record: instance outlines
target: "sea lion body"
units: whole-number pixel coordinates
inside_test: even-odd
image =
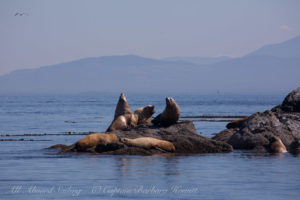
[[[271,138],[270,143],[269,151],[272,153],[286,153],[287,151],[287,150],[285,146],[282,142],[280,138],[276,136],[275,136]]]
[[[152,122],[154,125],[169,126],[176,123],[178,120],[180,116],[180,109],[178,105],[174,99],[169,97],[167,97],[166,100],[166,106],[163,112],[153,119]]]
[[[116,142],[118,141],[118,137],[114,134],[96,133],[94,133],[86,136],[75,143],[75,149],[79,151],[85,151],[91,148],[95,147],[100,143],[106,144]]]
[[[236,128],[240,128],[244,121],[245,121],[250,117],[244,117],[244,118],[236,120],[233,121],[227,124],[226,127],[227,129]]]
[[[138,124],[146,124],[151,122],[151,116],[155,113],[154,108],[156,108],[152,105],[148,105],[144,107],[141,107],[135,110],[134,113],[134,114],[138,116]]]
[[[149,149],[156,148],[161,149],[165,151],[171,152],[175,152],[175,146],[170,142],[164,140],[160,140],[155,138],[149,137],[142,137],[134,139],[125,138],[121,138],[121,142],[129,146],[140,147],[140,148]]]
[[[134,127],[138,124],[138,116],[132,113],[128,114],[126,114],[118,116],[111,124],[107,130],[106,132],[110,132],[116,130],[125,130]]]
[[[124,94],[125,93],[121,93],[120,97],[119,98],[118,103],[115,110],[114,121],[118,116],[126,114],[130,114],[131,112],[131,110],[126,98]]]

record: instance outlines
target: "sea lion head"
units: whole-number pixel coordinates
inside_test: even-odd
[[[121,138],[118,140],[122,143],[126,144],[127,145],[130,141],[130,139],[126,138]]]
[[[166,104],[167,106],[171,106],[177,103],[175,101],[173,98],[169,97],[167,97],[166,100]]]
[[[143,115],[144,113],[145,117],[151,117],[155,112],[155,106],[151,105],[146,105],[148,106],[145,106],[143,110]]]
[[[125,97],[124,93],[121,93],[119,98],[123,100],[123,101],[127,101],[126,97]]]
[[[176,113],[179,115],[180,113],[180,109],[178,105],[174,99],[170,97],[167,97],[166,100],[166,110]]]
[[[142,124],[149,123],[151,119],[152,116],[155,112],[154,108],[156,108],[152,105],[147,105],[147,106],[139,108],[134,111],[134,113],[138,118],[138,124]]]

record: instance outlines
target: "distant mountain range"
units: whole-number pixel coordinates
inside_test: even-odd
[[[299,36],[292,39],[282,43],[269,45],[264,46],[261,48],[247,55],[248,56],[272,56],[274,57],[285,58],[300,57],[300,36]]]
[[[232,58],[224,56],[220,57],[181,57],[177,56],[179,57],[171,57],[165,58],[162,60],[173,61],[178,61],[187,62],[200,65],[206,65],[213,64],[224,61],[230,60]]]
[[[216,58],[186,57],[176,57],[161,59],[155,59],[145,58],[133,55],[117,56],[110,56],[94,58],[88,58],[60,64],[42,67],[34,69],[17,70],[6,75],[0,76],[0,93],[67,93],[90,92],[108,92],[119,93],[123,92],[142,93],[218,93],[286,93],[295,88],[300,86],[300,36],[279,44],[265,46],[241,58],[220,57]]]

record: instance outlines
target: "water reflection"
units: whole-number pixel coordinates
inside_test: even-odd
[[[178,167],[179,161],[177,156],[164,156],[163,165],[164,171],[164,175],[167,176],[176,176],[180,174],[179,169],[178,171]]]
[[[117,160],[117,164],[116,164],[119,169],[120,174],[118,174],[122,177],[124,177],[131,176],[133,172],[137,174],[143,172],[146,174],[148,172],[141,170],[153,167],[161,168],[164,172],[164,176],[174,176],[179,174],[177,167],[178,162],[179,164],[178,157],[173,155],[167,154],[163,154],[165,155],[158,155],[142,157],[143,156],[130,156],[120,157],[115,160]],[[157,161],[161,161],[161,166],[153,166]],[[134,168],[139,168],[134,170],[133,171]]]
[[[235,150],[234,153],[235,156],[238,156],[242,158],[254,159],[261,158],[271,158],[269,157],[276,158],[280,158],[289,157],[292,155],[289,153],[270,153],[264,150]]]

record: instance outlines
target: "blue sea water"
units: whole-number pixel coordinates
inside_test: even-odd
[[[118,95],[108,94],[70,94],[68,95],[0,95],[0,139],[24,139],[24,141],[0,141],[0,199],[259,199],[298,199],[300,195],[300,158],[289,154],[273,155],[252,151],[235,151],[231,153],[209,154],[202,154],[183,156],[120,156],[86,155],[61,155],[52,150],[44,149],[57,143],[72,144],[84,135],[60,135],[65,133],[101,132],[105,130],[113,118],[115,106],[118,100]],[[173,95],[181,109],[181,116],[206,115],[248,115],[271,108],[283,101],[284,95],[220,95]],[[155,105],[157,113],[161,112],[165,105],[164,95],[138,95],[128,94],[127,98],[132,110],[150,104]],[[210,122],[194,121],[195,126],[199,134],[209,137],[225,128],[227,122]],[[25,136],[22,134],[44,134],[48,135],[38,136]]]

